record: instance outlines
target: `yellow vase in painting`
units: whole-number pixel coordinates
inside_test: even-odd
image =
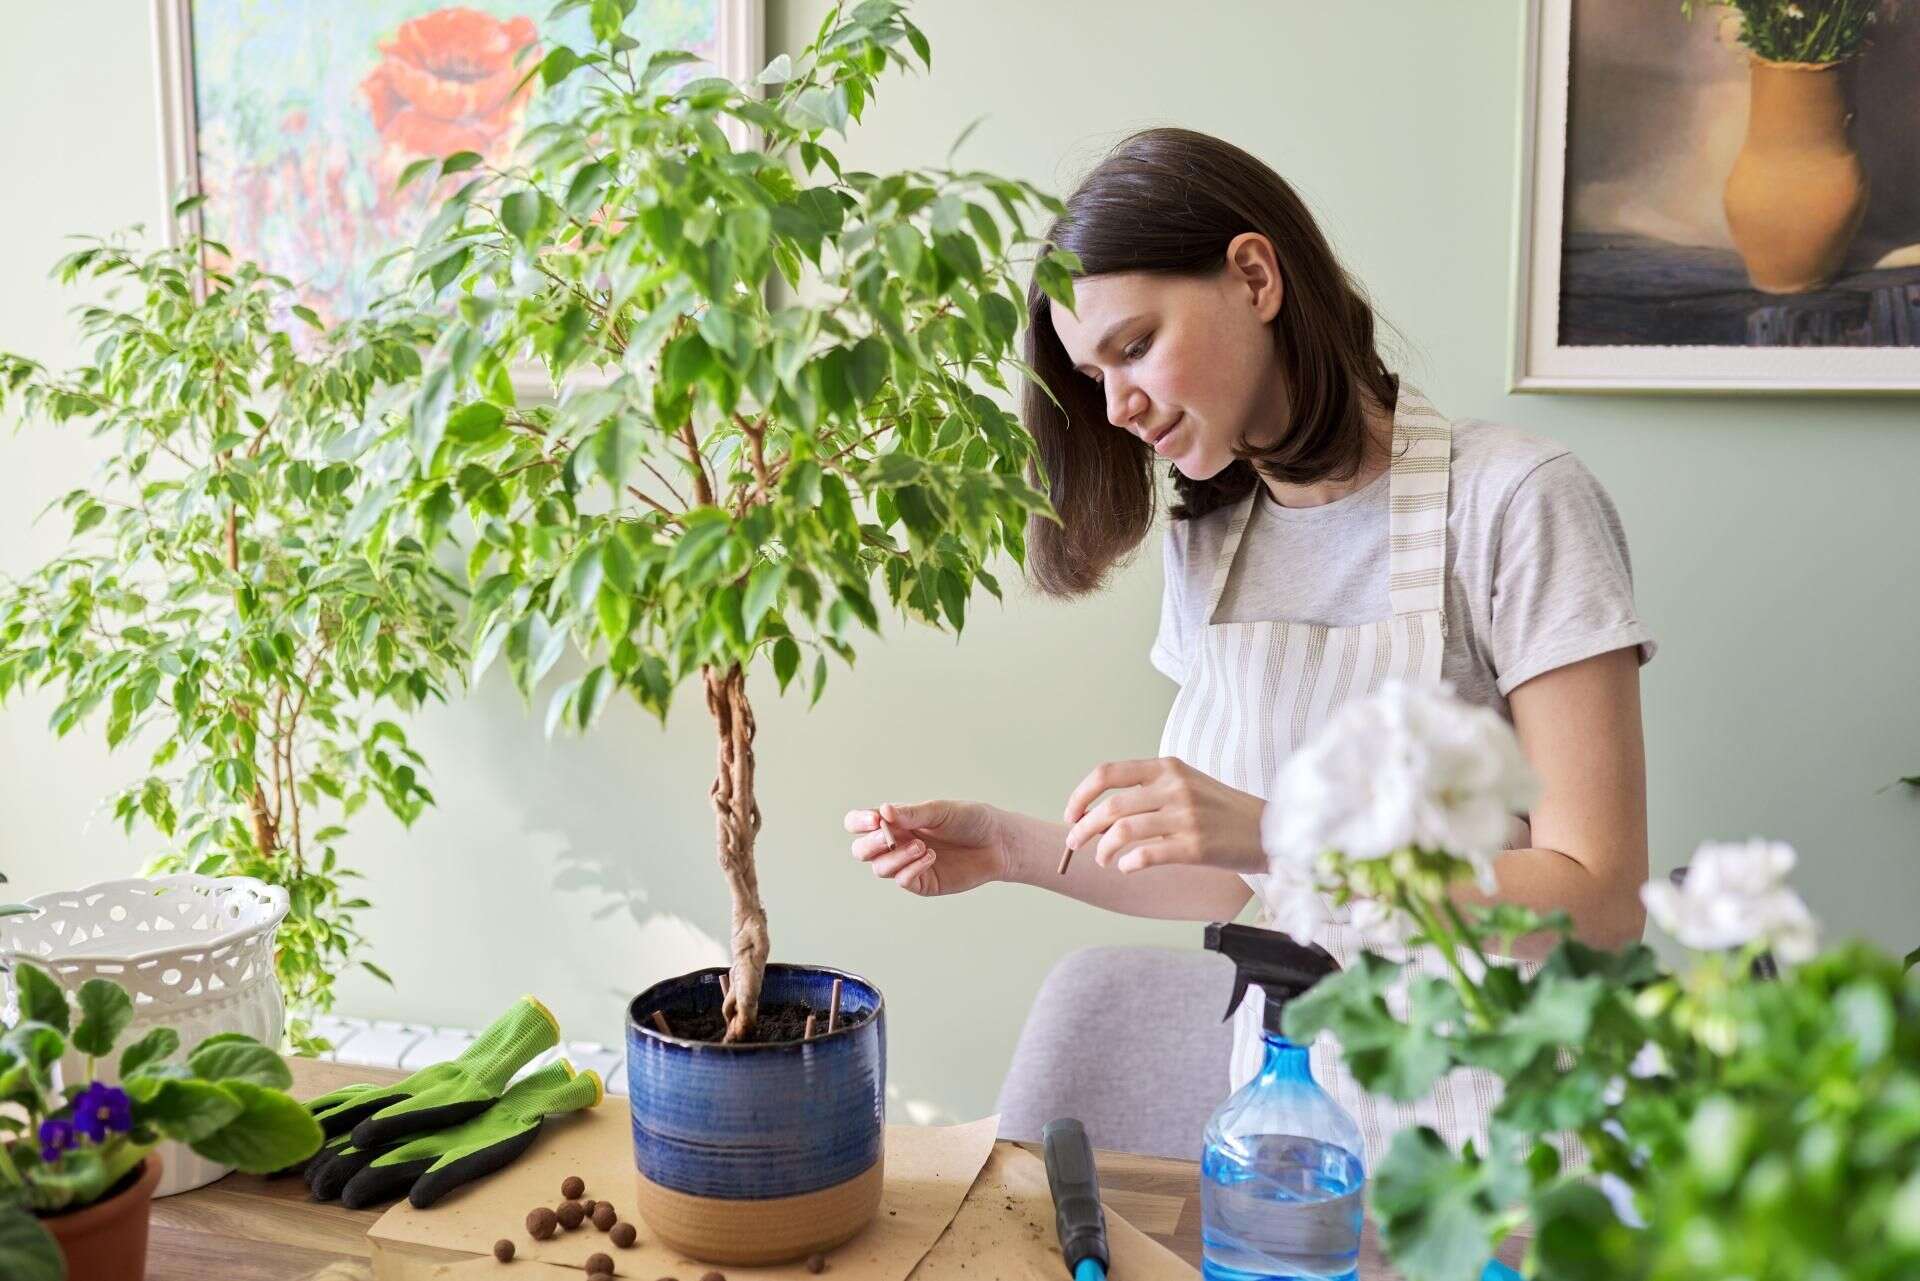
[[[1755,58],[1750,62],[1751,102],[1747,132],[1725,187],[1724,204],[1730,232],[1756,290],[1780,294],[1805,292],[1825,285],[1838,271],[1864,213],[1869,188],[1865,172],[1848,136],[1849,121],[1838,64],[1791,64]]]

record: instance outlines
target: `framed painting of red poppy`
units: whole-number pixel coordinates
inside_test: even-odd
[[[496,163],[506,158],[526,128],[571,109],[570,84],[550,90],[522,82],[548,47],[591,44],[586,6],[550,18],[551,0],[187,0],[153,0],[164,178],[170,202],[195,193],[206,198],[189,216],[197,232],[295,282],[306,304],[330,324],[360,314],[394,282],[376,273],[378,260],[419,233],[438,193],[419,183],[396,195],[396,177],[413,160],[471,150]],[[640,0],[625,29],[641,42],[638,57],[663,48],[691,49],[708,61],[680,72],[750,79],[763,65],[763,0]]]

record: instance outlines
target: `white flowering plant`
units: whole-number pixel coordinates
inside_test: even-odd
[[[1501,1241],[1531,1223],[1524,1275],[1556,1281],[1878,1281],[1920,1275],[1920,982],[1911,965],[1859,941],[1819,951],[1812,916],[1785,881],[1795,855],[1778,841],[1701,845],[1682,884],[1649,883],[1642,898],[1656,924],[1694,952],[1690,965],[1673,972],[1643,943],[1602,951],[1575,940],[1567,917],[1457,901],[1461,886],[1490,884],[1492,862],[1538,787],[1506,722],[1439,689],[1395,685],[1341,707],[1321,735],[1290,758],[1271,792],[1262,831],[1272,870],[1263,894],[1281,929],[1296,933],[1328,919],[1356,925],[1374,949],[1287,1006],[1284,1031],[1302,1044],[1329,1030],[1362,1087],[1402,1101],[1420,1097],[1455,1068],[1485,1068],[1505,1084],[1484,1136],[1455,1151],[1427,1127],[1399,1133],[1370,1181],[1371,1207],[1388,1254],[1409,1281],[1473,1281]],[[1547,932],[1558,940],[1538,968],[1505,963],[1515,938]],[[1411,967],[1404,946],[1431,945],[1446,962],[1443,976]],[[1587,1153],[1585,1165],[1564,1165],[1554,1139],[1571,1135]]]

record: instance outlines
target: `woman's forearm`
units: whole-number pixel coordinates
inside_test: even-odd
[[[1456,891],[1454,897],[1460,902],[1478,904],[1505,902],[1527,907],[1544,915],[1563,909],[1571,918],[1574,936],[1592,947],[1614,949],[1640,940],[1645,914],[1635,886],[1602,884],[1583,864],[1557,850],[1538,847],[1510,849],[1499,855],[1494,864],[1497,889],[1493,895],[1485,895],[1470,885]],[[1524,935],[1512,949],[1515,956],[1530,960],[1542,959],[1558,940],[1551,934]]]
[[[1147,918],[1202,921],[1231,921],[1251,895],[1245,881],[1232,872],[1190,865],[1163,865],[1125,874],[1096,864],[1091,844],[1076,852],[1064,876],[1057,871],[1068,829],[1067,825],[995,808],[1006,841],[1009,881],[1049,889],[1105,909]]]

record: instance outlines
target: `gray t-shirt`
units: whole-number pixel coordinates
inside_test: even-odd
[[[1652,658],[1656,643],[1635,612],[1628,546],[1617,512],[1599,481],[1567,448],[1551,440],[1480,420],[1454,420],[1446,556],[1446,635],[1441,674],[1462,698],[1512,719],[1506,697],[1517,685],[1550,670],[1629,645],[1638,647],[1642,664]],[[1331,503],[1305,508],[1283,508],[1261,487],[1215,615],[1202,618],[1231,508],[1195,520],[1169,521],[1163,548],[1165,588],[1160,626],[1150,657],[1156,668],[1183,683],[1195,638],[1206,622],[1290,620],[1346,627],[1382,620],[1392,615],[1388,592],[1389,476],[1384,472],[1366,487]]]

